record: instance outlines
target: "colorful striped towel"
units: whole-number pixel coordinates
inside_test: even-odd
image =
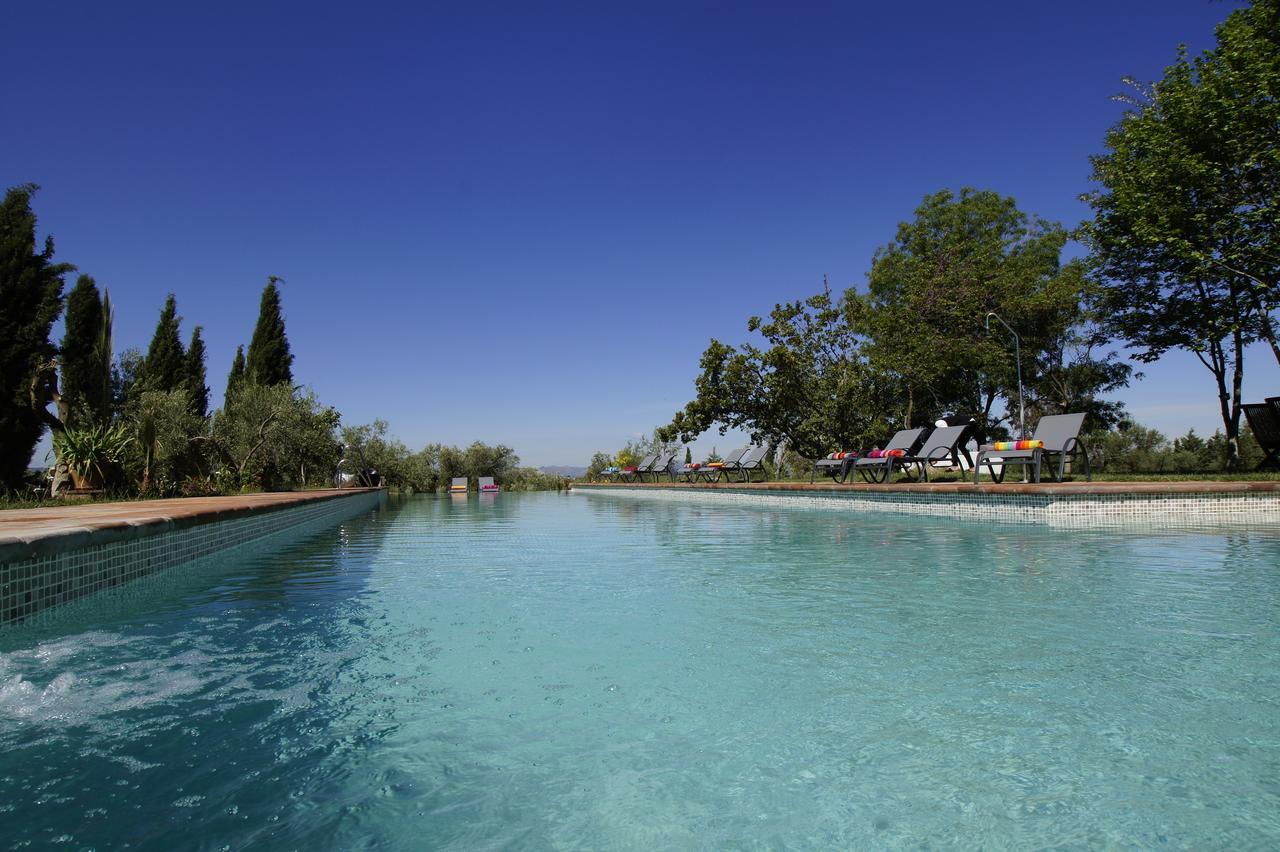
[[[887,450],[872,450],[867,455],[868,458],[877,458],[900,457],[905,456],[905,450],[896,448]]]
[[[1043,449],[1045,443],[1041,440],[1021,440],[1017,441],[998,441],[983,448],[995,451],[1011,451]]]
[[[856,458],[858,454],[855,452],[842,451],[830,453],[827,457],[828,460],[843,460],[847,458]]]

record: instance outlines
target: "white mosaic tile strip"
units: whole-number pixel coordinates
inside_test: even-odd
[[[369,492],[284,507],[233,519],[204,523],[124,540],[118,540],[21,561],[0,564],[0,625],[18,622],[44,610],[171,568],[242,546],[267,542],[275,537],[296,534],[328,526],[372,508],[385,498],[385,492]]]
[[[1034,524],[1068,528],[1143,527],[1202,528],[1206,526],[1280,524],[1280,493],[1127,494],[1121,495],[1101,494],[1067,495],[886,492],[881,494],[825,492],[767,491],[707,489],[619,488],[587,488],[575,488],[572,493],[690,502],[721,502],[768,507],[801,507],[831,511],[866,512],[925,515],[995,523]]]

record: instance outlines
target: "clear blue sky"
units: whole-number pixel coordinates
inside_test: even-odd
[[[835,288],[864,283],[871,256],[929,192],[968,185],[1014,195],[1025,210],[1073,225],[1086,215],[1088,159],[1120,112],[1121,75],[1155,79],[1183,41],[1196,51],[1212,45],[1214,25],[1239,4],[1201,0],[857,4],[752,7],[740,4],[576,4],[541,13],[446,14],[411,4],[66,3],[50,0],[7,7],[0,68],[9,108],[0,143],[0,185],[37,181],[41,230],[55,234],[59,255],[110,288],[117,305],[117,348],[146,346],[166,292],[176,292],[185,330],[204,325],[212,391],[219,400],[235,346],[249,340],[266,275],[280,275],[296,375],[353,423],[384,417],[406,443],[490,441],[512,444],[528,464],[578,464],[668,420],[690,394],[699,356],[711,336],[738,343],[747,316],[819,290],[825,272]],[[1213,380],[1190,355],[1156,364],[1125,396],[1136,419],[1172,433],[1216,428]],[[1247,367],[1253,397],[1280,391],[1280,370],[1261,350]],[[733,442],[712,434],[695,451]]]

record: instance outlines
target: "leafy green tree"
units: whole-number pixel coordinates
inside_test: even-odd
[[[205,348],[202,336],[202,327],[196,325],[185,355],[185,384],[193,415],[203,418],[208,417],[209,391],[206,381]]]
[[[279,290],[277,283],[283,280],[271,275],[261,297],[259,316],[247,355],[246,369],[249,380],[261,385],[292,384],[293,378],[291,369],[293,358],[286,335]]]
[[[13,490],[20,487],[35,446],[48,419],[44,409],[54,392],[43,379],[54,362],[56,348],[50,340],[51,329],[62,309],[63,277],[73,266],[53,262],[54,248],[52,237],[46,237],[42,247],[37,249],[36,220],[30,201],[37,188],[33,183],[8,189],[0,206],[0,489]]]
[[[191,412],[191,405],[185,388],[162,390],[144,388],[130,400],[126,418],[131,427],[133,455],[126,470],[144,493],[173,494],[185,478],[204,474],[204,455],[201,445],[207,437],[205,421]]]
[[[145,359],[140,350],[131,347],[125,350],[116,358],[111,370],[111,399],[112,419],[118,419],[125,416],[130,405],[142,391],[144,386],[142,379],[145,371]]]
[[[890,432],[891,400],[895,391],[893,384],[871,370],[856,329],[847,322],[845,312],[826,289],[808,300],[776,305],[768,318],[750,317],[746,328],[764,338],[764,345],[747,342],[736,348],[714,339],[700,359],[701,372],[695,380],[696,397],[655,433],[660,440],[690,442],[713,426],[723,434],[733,427],[747,430],[755,441],[783,442],[810,458],[827,453],[830,447],[859,447]]]
[[[246,364],[243,345],[238,345],[227,381],[224,396],[224,410],[230,411],[232,405],[232,401],[238,389],[245,379],[246,375]]]
[[[598,452],[593,455],[584,477],[589,481],[594,481],[607,468],[614,465],[613,457],[606,453],[602,452]]]
[[[246,383],[238,390],[233,408],[218,412],[213,419],[212,445],[221,463],[221,479],[231,487],[279,490],[329,482],[339,459],[339,444],[335,434],[339,419],[338,411],[321,405],[312,392],[282,384],[268,385]]]
[[[1257,0],[1250,7],[1233,12],[1217,30],[1217,47],[1190,61],[1182,50],[1161,80],[1128,101],[1132,107],[1106,135],[1107,153],[1093,157],[1093,180],[1101,187],[1087,196],[1095,217],[1083,229],[1103,291],[1109,330],[1135,350],[1137,360],[1150,363],[1174,348],[1192,352],[1213,376],[1232,469],[1239,467],[1239,437],[1245,350],[1254,340],[1266,340],[1280,362],[1273,315],[1280,304],[1280,201],[1280,99],[1280,0]]]
[[[64,335],[60,351],[61,393],[68,412],[68,427],[85,428],[108,425],[110,420],[110,359],[102,361],[104,339],[109,340],[108,320],[109,300],[105,305],[92,276],[81,275],[67,297]]]
[[[167,297],[146,355],[144,371],[144,381],[148,390],[171,391],[185,388],[187,384],[187,370],[186,355],[180,339],[180,319],[176,313],[176,297],[171,293]]]
[[[958,195],[945,190],[926,197],[911,221],[901,223],[893,241],[875,252],[865,295],[851,289],[844,296],[850,324],[867,338],[866,353],[874,371],[890,378],[900,394],[897,422],[913,427],[947,412],[978,412],[988,423],[998,419],[992,410],[998,400],[1015,397],[1017,367],[1012,346],[1003,329],[987,335],[984,320],[993,311],[1020,334],[1024,383],[1036,396],[1037,385],[1053,370],[1057,377],[1038,389],[1047,404],[1056,396],[1074,405],[1081,396],[1090,401],[1101,389],[1091,380],[1106,372],[1111,383],[1127,381],[1123,365],[1093,360],[1089,349],[1072,349],[1067,342],[1072,330],[1086,320],[1081,305],[1086,288],[1082,263],[1060,264],[1060,254],[1069,235],[1060,225],[1026,215],[1011,197],[965,187]]]

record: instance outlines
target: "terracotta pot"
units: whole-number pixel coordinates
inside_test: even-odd
[[[74,486],[76,490],[94,490],[102,488],[102,478],[96,470],[86,470],[83,473],[72,468],[71,475]]]

